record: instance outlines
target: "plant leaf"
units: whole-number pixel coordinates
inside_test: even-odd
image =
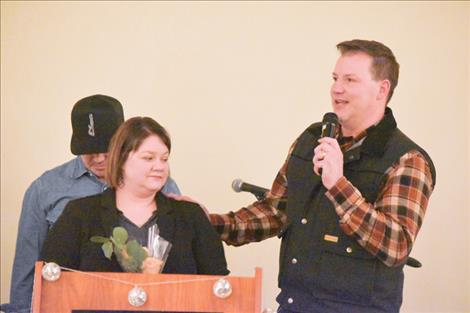
[[[140,271],[141,266],[143,262],[148,256],[148,254],[136,240],[132,240],[128,242],[127,247],[128,254],[134,259],[134,263],[136,268],[136,271]]]
[[[96,243],[105,243],[110,241],[110,239],[105,237],[99,236],[94,236],[90,238],[90,241]]]
[[[139,259],[143,260],[148,257],[148,254],[142,246],[135,240],[130,240],[127,245],[128,254]]]
[[[113,230],[113,237],[115,240],[117,244],[125,244],[128,238],[128,234],[125,228],[121,227],[115,227]]]
[[[113,251],[113,246],[111,242],[109,240],[102,245],[102,249],[104,253],[105,257],[111,260],[111,258]]]

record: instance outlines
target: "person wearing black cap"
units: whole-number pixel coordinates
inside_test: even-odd
[[[34,267],[35,263],[38,259],[43,244],[49,230],[61,214],[66,204],[71,200],[100,193],[107,188],[104,177],[106,165],[108,145],[114,133],[124,121],[123,109],[121,103],[115,98],[104,95],[94,95],[79,100],[72,109],[71,117],[73,132],[71,143],[71,152],[77,157],[66,163],[47,171],[34,181],[27,190],[25,194],[20,218],[12,276],[10,296],[10,304],[2,305],[2,310],[9,312],[29,312],[31,307]],[[169,178],[162,192],[180,194],[179,190],[175,182]]]

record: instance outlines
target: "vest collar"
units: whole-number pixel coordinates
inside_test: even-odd
[[[370,127],[366,130],[366,137],[360,147],[361,152],[377,157],[383,156],[385,152],[385,148],[389,140],[393,133],[397,128],[397,124],[392,111],[389,107],[386,106],[384,116],[381,121],[377,124]],[[321,136],[321,123],[317,123],[310,126],[308,130],[315,139]],[[316,141],[315,146],[318,144]]]
[[[367,130],[367,136],[361,146],[361,151],[370,155],[379,157],[383,155],[385,151],[385,148],[390,138],[397,127],[397,124],[393,115],[392,110],[388,107],[386,107],[384,116],[380,122],[376,125],[371,126]]]

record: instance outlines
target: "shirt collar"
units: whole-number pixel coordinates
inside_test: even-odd
[[[356,136],[355,137],[351,136],[347,136],[347,137],[342,135],[341,128],[340,130],[338,140],[338,142],[340,146],[342,151],[346,151],[361,144],[367,135],[367,130],[365,130],[360,133]]]
[[[80,156],[78,156],[73,160],[73,164],[70,170],[70,177],[77,179],[89,172],[87,168],[85,166]]]
[[[83,176],[84,175],[88,175],[99,181],[103,184],[106,184],[100,180],[96,175],[87,168],[83,162],[82,157],[78,156],[74,159],[73,164],[72,168],[71,166],[70,177],[77,179]]]

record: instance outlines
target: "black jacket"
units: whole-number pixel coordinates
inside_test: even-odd
[[[94,243],[89,240],[93,236],[109,237],[114,227],[119,226],[119,212],[116,206],[116,198],[114,189],[109,189],[100,194],[71,201],[67,205],[63,213],[49,233],[42,250],[40,259],[49,262],[54,262],[62,266],[85,271],[123,272],[114,255],[110,261],[105,257],[99,243]],[[156,197],[157,205],[157,222],[161,236],[173,244],[163,271],[165,273],[225,275],[229,273],[226,262],[222,243],[202,210],[197,204],[168,198],[161,193],[157,193]]]

